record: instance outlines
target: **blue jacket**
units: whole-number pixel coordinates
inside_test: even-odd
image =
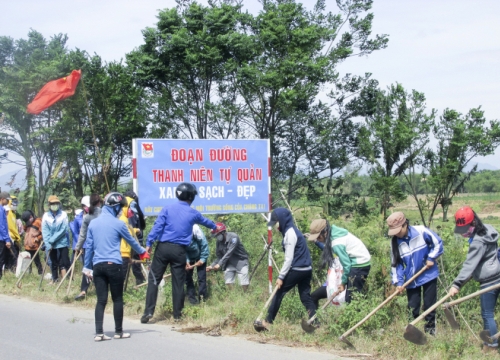
[[[202,216],[200,212],[191,207],[186,201],[178,201],[177,203],[171,204],[164,207],[161,211],[151,231],[148,236],[146,244],[150,247],[157,239],[161,242],[167,242],[187,246],[191,243],[192,235],[192,229],[194,224],[199,224],[212,229],[217,228],[214,222]]]
[[[439,236],[425,227],[420,226],[409,226],[408,231],[408,236],[404,238],[397,238],[397,241],[401,262],[397,263],[396,267],[392,267],[392,283],[400,287],[424,266],[427,260],[433,261],[434,265],[417,278],[414,282],[407,286],[407,288],[413,288],[421,286],[426,283],[437,278],[439,273],[436,259],[444,253],[443,242]],[[391,248],[391,257],[393,253]]]
[[[67,213],[59,209],[55,215],[50,211],[43,214],[42,221],[42,234],[44,242],[46,246],[47,250],[68,247],[69,245],[69,238],[68,240],[69,229]]]
[[[90,269],[98,263],[107,262],[111,262],[117,264],[122,264],[122,259],[120,249],[121,238],[131,245],[134,250],[139,254],[143,254],[145,251],[131,235],[124,222],[115,217],[113,210],[109,206],[104,206],[101,211],[101,215],[91,221],[88,227],[86,242],[87,246],[85,254],[85,267]]]
[[[6,213],[4,208],[1,204],[0,207],[0,241],[7,242],[11,242],[10,235],[9,237],[7,218]]]
[[[82,227],[83,219],[84,212],[82,211],[81,213],[75,216],[74,220],[70,222],[69,226],[71,231],[72,237],[72,249],[75,250],[78,240],[81,227]]]
[[[200,260],[204,263],[206,263],[209,256],[209,248],[208,243],[204,234],[201,230],[198,225],[195,224],[193,227],[193,233],[192,240],[190,244],[186,249],[186,260],[187,262]]]

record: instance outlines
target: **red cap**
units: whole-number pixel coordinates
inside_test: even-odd
[[[227,230],[225,225],[223,223],[219,222],[217,223],[216,224],[216,228],[211,231],[212,236],[213,235],[217,235],[219,233]]]
[[[467,232],[470,226],[473,221],[475,216],[473,211],[469,206],[465,206],[461,208],[455,213],[455,220],[456,226],[454,232],[458,234],[462,234]]]

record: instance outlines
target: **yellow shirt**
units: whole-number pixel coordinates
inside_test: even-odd
[[[20,245],[21,238],[18,231],[15,212],[11,210],[10,209],[7,213],[7,219],[9,235],[12,241],[16,242],[18,246],[19,245]]]
[[[127,206],[122,207],[122,212],[119,218],[119,220],[123,221],[127,227],[132,237],[135,239],[135,229],[132,228],[129,224],[129,222],[127,216],[128,211],[130,204],[133,200],[132,198],[126,197],[127,202]],[[127,258],[131,258],[131,253],[132,249],[130,245],[123,239],[121,241],[120,248],[121,256]]]

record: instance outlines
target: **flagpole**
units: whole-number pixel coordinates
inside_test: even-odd
[[[92,133],[94,144],[95,147],[100,161],[101,162],[102,170],[104,177],[108,193],[110,192],[110,188],[108,182],[106,173],[103,160],[98,146],[96,140],[94,129],[91,117],[90,109],[88,101],[85,87],[83,78],[82,81],[83,92],[85,100],[88,113],[88,116]]]

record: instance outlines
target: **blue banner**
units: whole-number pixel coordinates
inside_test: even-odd
[[[176,202],[175,188],[182,182],[192,183],[197,186],[198,194],[192,206],[202,213],[229,213],[270,212],[270,149],[268,140],[181,140],[159,139],[133,139],[133,174],[134,190],[138,195],[142,209],[146,215],[157,216],[165,205]]]

